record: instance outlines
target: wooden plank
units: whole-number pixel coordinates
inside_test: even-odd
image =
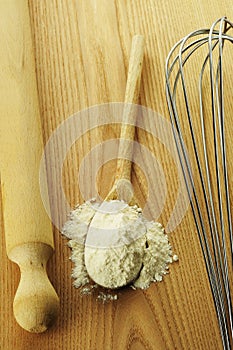
[[[233,8],[231,2],[226,0],[209,4],[200,0],[173,1],[87,0],[29,0],[34,41],[39,99],[45,144],[57,126],[75,112],[96,104],[124,100],[125,86],[131,39],[134,34],[143,34],[146,40],[145,57],[142,76],[141,104],[152,108],[166,118],[168,117],[164,87],[164,69],[165,59],[172,45],[179,39],[196,28],[209,27],[213,21],[224,14],[233,20]],[[2,349],[30,349],[34,347],[46,349],[156,349],[222,349],[221,340],[204,264],[191,212],[189,209],[183,221],[170,236],[173,247],[180,259],[179,263],[171,266],[169,274],[162,283],[153,285],[146,291],[134,291],[127,289],[121,292],[119,302],[103,305],[91,297],[81,297],[78,290],[73,289],[70,277],[72,265],[68,258],[70,253],[59,233],[55,229],[55,254],[49,266],[49,274],[57,290],[61,300],[61,314],[56,326],[44,334],[37,336],[26,333],[18,327],[13,318],[11,308],[13,297],[18,281],[19,275],[16,267],[9,263],[6,258],[4,245],[1,241],[2,268],[0,275],[1,290],[0,297],[1,310],[0,335]],[[87,133],[76,142],[67,154],[63,171],[63,184],[68,200],[72,206],[82,200],[76,176],[83,157],[96,145],[108,139],[119,135],[119,127],[105,126]],[[174,206],[176,193],[179,185],[171,157],[164,146],[141,129],[137,134],[138,140],[149,148],[163,168],[168,191],[164,210],[159,220],[165,224],[168,220]],[[99,173],[98,184],[102,196],[106,195],[112,184],[116,163],[112,161],[105,165]],[[139,199],[144,203],[146,199],[148,185],[142,186],[139,178],[143,175],[139,168],[134,166],[133,182]],[[63,216],[58,202],[51,197],[53,217]],[[70,135],[66,134],[59,147],[64,147]],[[50,182],[50,191],[55,190]]]

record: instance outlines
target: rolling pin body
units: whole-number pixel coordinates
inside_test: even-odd
[[[35,66],[31,34],[28,4],[27,0],[12,0],[0,2],[0,87],[1,102],[0,107],[0,164],[5,238],[8,257],[19,265],[21,272],[21,278],[14,302],[14,312],[16,319],[21,326],[31,332],[42,332],[57,318],[59,303],[58,298],[46,274],[46,264],[54,249],[52,229],[51,223],[46,213],[40,196],[39,177],[39,169],[43,148],[35,72]]]

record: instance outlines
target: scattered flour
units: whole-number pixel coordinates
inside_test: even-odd
[[[90,294],[99,286],[106,288],[113,289],[131,284],[132,288],[136,288],[147,289],[152,282],[157,282],[161,281],[164,274],[168,273],[168,264],[178,260],[177,256],[172,254],[171,246],[161,224],[154,222],[147,221],[141,214],[141,209],[136,206],[130,206],[124,202],[116,200],[103,203],[100,205],[93,200],[85,203],[75,208],[71,213],[68,221],[64,226],[62,233],[70,240],[68,244],[72,250],[71,259],[74,264],[72,275],[74,279],[74,286],[78,288],[82,286],[82,294]],[[108,300],[115,300],[118,295],[107,294],[101,291],[96,299],[105,301]],[[92,280],[96,284],[91,284]]]

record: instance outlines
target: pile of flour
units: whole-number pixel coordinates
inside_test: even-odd
[[[110,289],[115,289],[126,285],[130,285],[134,288],[147,289],[152,282],[161,281],[163,277],[168,271],[168,267],[171,262],[177,260],[177,256],[172,257],[172,249],[167,236],[164,232],[162,225],[156,222],[148,221],[142,216],[141,209],[136,206],[130,206],[125,202],[116,200],[104,202],[100,205],[93,200],[91,200],[75,208],[71,213],[69,219],[64,226],[62,233],[70,240],[68,244],[72,251],[71,259],[74,264],[72,275],[75,287],[86,286],[83,290],[84,294],[88,294],[95,287],[87,287],[92,280],[97,285]]]

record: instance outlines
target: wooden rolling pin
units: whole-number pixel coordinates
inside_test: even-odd
[[[13,307],[16,320],[27,331],[39,333],[47,329],[57,317],[59,308],[59,300],[56,293],[49,280],[46,271],[46,264],[54,249],[52,229],[51,223],[44,209],[40,194],[39,183],[39,168],[43,147],[36,82],[35,70],[28,4],[28,0],[11,0],[9,1],[0,1],[0,94],[1,98],[0,109],[0,163],[4,224],[7,254],[10,259],[19,265],[21,273],[20,283],[14,299]]]

